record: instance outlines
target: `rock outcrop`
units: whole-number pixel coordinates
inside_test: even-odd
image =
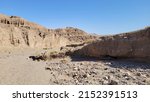
[[[22,47],[41,48],[55,48],[65,46],[69,44],[76,43],[80,43],[86,41],[94,40],[97,37],[89,35],[85,32],[81,30],[74,28],[69,27],[64,29],[48,29],[35,23],[29,22],[26,20],[16,16],[8,16],[0,14],[0,46],[3,47]]]
[[[20,17],[16,16],[8,16],[1,14],[0,15],[0,23],[3,24],[12,25],[16,27],[22,27],[28,29],[33,29],[47,31],[49,30],[44,27],[34,23],[30,22],[29,22],[26,20]]]
[[[145,60],[150,59],[150,27],[145,28],[145,29],[133,32],[126,33],[112,36],[106,36],[102,37],[98,40],[82,48],[82,49],[75,52],[76,53],[80,55],[88,56],[90,57],[103,58],[107,57],[118,58],[124,58],[147,59]]]
[[[89,42],[97,39],[99,37],[97,36],[91,35],[85,32],[84,31],[77,28],[69,27],[64,28],[66,29],[55,29],[54,31],[57,35],[62,36],[66,38],[72,43],[78,43]]]
[[[46,28],[34,23],[30,22],[27,21],[19,17],[15,16],[10,16],[0,15],[0,46],[3,47],[8,47],[6,48],[13,47],[23,47],[40,48],[49,48],[58,47],[62,46],[66,44],[68,40],[55,34],[54,32]]]

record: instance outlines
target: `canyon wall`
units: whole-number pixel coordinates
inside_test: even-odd
[[[146,59],[150,59],[150,27],[147,27],[147,28],[133,32],[126,33],[122,34],[118,34],[113,36],[106,36],[100,37],[100,39],[84,47],[80,50],[76,51],[79,55],[100,58],[108,57],[117,58],[135,58]]]
[[[87,41],[93,39],[93,40],[97,37],[93,36],[92,36],[81,30],[76,28],[69,27],[61,29],[48,29],[44,27],[39,25],[32,22],[30,22],[22,18],[15,16],[8,16],[1,14],[0,15],[0,47],[21,47],[40,48],[55,48],[65,46],[69,44],[76,43],[82,43],[85,41]]]

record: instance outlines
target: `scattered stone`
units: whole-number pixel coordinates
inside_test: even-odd
[[[146,74],[146,77],[150,77],[150,75],[148,74]]]
[[[136,73],[137,76],[141,76],[141,73]]]
[[[130,78],[126,76],[127,77],[123,77],[127,80],[130,80]]]
[[[48,29],[39,25],[25,20],[19,17],[15,16],[11,16],[11,17],[0,14],[0,39],[3,39],[0,44],[0,48],[1,46],[6,47],[4,46],[15,48],[32,48],[38,51],[40,49],[45,50],[38,54],[29,56],[33,61],[42,61],[43,64],[46,60],[46,67],[41,68],[40,70],[49,70],[48,74],[50,79],[50,84],[82,84],[80,85],[89,84],[103,84],[107,85],[128,84],[150,84],[150,64],[132,62],[131,60],[126,61],[122,60],[124,58],[143,58],[148,61],[150,61],[150,48],[150,43],[149,45],[150,37],[150,26],[140,31],[122,34],[111,36],[100,36],[102,37],[90,35],[80,29],[69,27],[62,29]],[[11,58],[12,52],[7,51],[5,56],[0,56],[0,66],[2,63],[3,59],[7,59],[7,56]],[[6,68],[1,68],[2,70]],[[67,59],[72,61],[65,60]],[[118,59],[121,57],[122,59]],[[14,69],[14,65],[12,68]],[[40,63],[42,62],[35,62]]]
[[[76,73],[72,75],[73,78],[77,77],[77,74]]]
[[[108,84],[109,85],[118,85],[118,82],[114,80],[110,80]]]
[[[61,64],[62,63],[66,64],[67,62],[67,60],[63,60],[65,59],[61,60]]]
[[[87,75],[85,74],[84,73],[83,78],[87,78]]]
[[[110,76],[106,76],[102,78],[105,80],[109,80],[110,78]]]
[[[146,82],[145,78],[142,82],[146,83]]]
[[[111,74],[115,74],[116,72],[113,70],[110,71]]]
[[[34,61],[46,60],[45,59],[47,58],[44,56],[30,56],[28,57]]]
[[[95,71],[90,71],[90,73],[88,74],[93,75],[97,75],[97,72]]]
[[[123,76],[124,77],[128,77],[129,76],[128,73],[123,73],[122,77]]]
[[[108,70],[108,68],[104,68],[104,70]]]
[[[48,67],[46,67],[45,70],[47,70],[51,71],[52,69]]]
[[[111,65],[113,63],[110,62],[108,62],[104,64],[108,65]]]

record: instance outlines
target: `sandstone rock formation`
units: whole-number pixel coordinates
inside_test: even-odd
[[[91,35],[87,33],[82,30],[75,28],[71,27],[67,27],[64,29],[55,29],[55,33],[58,35],[62,36],[68,39],[70,42],[75,43],[79,43],[80,41],[80,43],[92,41],[97,39],[99,37],[97,36]]]
[[[67,41],[68,40],[62,37],[61,38],[48,29],[34,23],[30,22],[27,21],[19,17],[15,16],[10,16],[0,15],[0,46],[3,47],[8,47],[6,48],[13,47],[23,47],[40,48],[48,48],[61,46],[61,44],[64,45]]]
[[[16,16],[8,16],[0,14],[0,47],[10,48],[11,47],[18,47],[25,48],[23,47],[36,48],[47,48],[45,49],[52,48],[62,48],[62,50],[66,50],[63,52],[68,52],[69,50],[72,54],[76,48],[75,54],[79,54],[79,55],[92,57],[101,58],[107,57],[120,58],[131,58],[150,59],[150,27],[148,27],[142,30],[122,34],[118,34],[113,36],[104,36],[102,37],[91,35],[79,29],[70,27],[65,28],[61,29],[48,29],[35,23],[29,22],[26,20]],[[83,45],[84,46],[79,46],[79,45]],[[77,46],[77,48],[74,47]],[[67,48],[64,47],[66,46]]]
[[[16,16],[8,16],[0,14],[0,46],[9,48],[10,47],[21,47],[40,48],[55,48],[64,46],[68,44],[76,43],[80,43],[85,41],[89,41],[96,38],[95,36],[88,35],[87,33],[81,30],[74,28],[69,27],[64,29],[48,29],[35,23],[29,22],[26,20]]]
[[[146,59],[150,59],[150,27],[145,28],[145,29],[133,32],[126,33],[112,36],[106,36],[102,37],[98,40],[86,46],[80,50],[79,50],[75,52],[81,55],[93,57],[100,58],[108,57],[119,58],[125,58]]]

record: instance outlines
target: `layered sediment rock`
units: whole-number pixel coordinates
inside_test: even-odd
[[[22,47],[41,48],[55,48],[65,46],[69,44],[76,43],[80,43],[88,40],[95,39],[95,37],[93,36],[88,35],[87,33],[79,29],[69,27],[64,29],[48,29],[35,23],[29,22],[26,20],[16,16],[8,16],[0,14],[0,46],[3,47]]]
[[[62,36],[66,38],[71,42],[74,43],[79,42],[83,43],[84,42],[89,42],[97,39],[98,37],[99,36],[90,35],[82,30],[75,28],[71,27],[67,27],[64,29],[55,29],[54,32],[58,35]]]
[[[106,36],[102,37],[98,40],[86,46],[80,50],[79,50],[75,52],[81,55],[93,57],[100,58],[108,57],[121,58],[134,58],[150,59],[150,27],[148,27],[146,28],[138,31],[126,33],[112,36]]]
[[[30,22],[27,21],[19,17],[15,16],[10,16],[0,15],[0,46],[3,47],[22,47],[40,48],[46,48],[59,47],[66,44],[68,40],[62,37],[57,36],[59,35],[54,34],[54,32],[46,28],[34,23]]]

